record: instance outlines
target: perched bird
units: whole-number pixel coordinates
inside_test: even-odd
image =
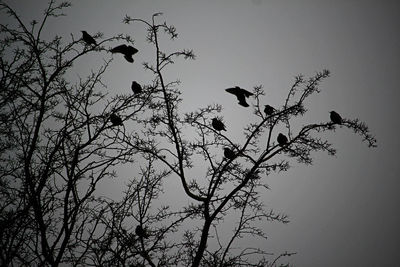
[[[135,229],[136,236],[137,234],[139,237],[147,239],[149,236],[150,235],[146,232],[145,228],[144,230],[140,225],[137,225],[137,227]]]
[[[137,95],[135,94],[140,94],[142,91],[142,89],[141,85],[136,82],[137,81],[132,81],[132,83],[131,88],[134,94]]]
[[[113,114],[110,115],[110,120],[113,126],[122,126],[123,124],[122,119],[117,115],[113,113]]]
[[[133,63],[134,61],[132,56],[138,52],[138,50],[132,46],[128,46],[124,44],[115,47],[110,50],[111,53],[120,53],[124,55],[124,57],[128,62]]]
[[[253,172],[249,170],[246,174],[246,176],[250,177],[248,178],[253,180],[257,179],[260,179],[260,174],[259,176],[260,171],[258,170],[257,170]]]
[[[250,106],[247,104],[246,99],[247,98],[252,95],[254,94],[246,90],[241,88],[238,86],[235,87],[226,89],[224,89],[228,92],[236,96],[239,102],[238,103],[243,106],[246,107]]]
[[[215,130],[220,131],[224,130],[225,132],[226,130],[226,128],[223,122],[216,118],[213,118],[212,121],[212,126]]]
[[[97,45],[97,44],[94,38],[89,34],[85,31],[81,31],[82,33],[82,38],[84,42],[88,45]]]
[[[265,105],[264,111],[266,115],[267,116],[268,116],[272,115],[275,110],[272,106],[268,105]]]
[[[234,159],[236,156],[235,152],[229,148],[224,148],[224,156],[228,159]]]
[[[336,112],[334,111],[330,111],[330,117],[331,121],[335,124],[342,124],[342,119],[340,115]]]
[[[278,143],[282,148],[286,143],[287,145],[288,139],[285,135],[284,135],[281,133],[280,132],[277,138]]]

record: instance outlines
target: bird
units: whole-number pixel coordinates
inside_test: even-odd
[[[231,159],[230,160],[235,158],[236,156],[235,152],[229,148],[225,147],[224,150],[224,155],[227,159]]]
[[[117,115],[113,113],[113,114],[110,115],[110,120],[113,126],[122,126],[123,124],[121,117],[120,117]]]
[[[224,123],[217,118],[213,118],[212,121],[212,126],[215,130],[220,131],[224,130],[225,131],[226,131],[226,127],[225,127]]]
[[[142,89],[141,85],[136,82],[137,81],[132,81],[132,83],[131,88],[134,94],[137,95],[135,94],[140,94],[142,91]]]
[[[241,105],[245,107],[247,107],[249,106],[247,102],[246,103],[246,98],[247,98],[254,94],[246,90],[239,87],[240,86],[236,86],[232,88],[228,88],[224,90],[234,95],[237,97],[239,105]]]
[[[84,42],[88,45],[97,45],[97,44],[94,38],[89,34],[85,31],[81,31],[82,33],[82,38]]]
[[[265,105],[264,111],[266,115],[267,116],[268,116],[272,115],[275,110],[272,106],[268,105]]]
[[[259,174],[260,172],[259,170],[253,171],[248,170],[250,171],[246,172],[246,176],[253,180],[258,179],[260,178]]]
[[[287,144],[288,140],[288,138],[284,135],[281,133],[280,132],[277,138],[278,144],[282,147]]]
[[[330,111],[330,117],[331,121],[335,124],[342,124],[342,119],[340,115],[336,112],[334,111]]]
[[[124,44],[117,46],[111,49],[110,52],[113,53],[120,53],[124,55],[124,57],[128,62],[133,63],[134,61],[132,56],[138,52],[138,50],[132,46],[128,46]]]
[[[136,236],[137,234],[139,237],[147,239],[149,236],[149,235],[145,229],[144,229],[139,225],[137,225],[135,229]]]

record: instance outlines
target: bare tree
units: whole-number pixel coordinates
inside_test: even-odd
[[[375,146],[376,140],[370,135],[366,125],[356,119],[343,119],[340,125],[332,121],[328,121],[305,125],[299,128],[293,126],[296,118],[300,119],[306,113],[305,100],[311,95],[319,92],[319,83],[329,76],[329,71],[325,70],[308,79],[301,76],[296,77],[294,84],[289,90],[283,105],[265,113],[262,103],[264,93],[261,86],[255,86],[252,93],[254,101],[254,121],[244,128],[244,143],[239,143],[230,139],[219,129],[213,126],[212,118],[221,117],[221,105],[210,105],[182,116],[178,108],[181,98],[181,94],[178,88],[179,82],[167,80],[163,71],[173,63],[174,57],[195,58],[191,50],[168,52],[162,50],[161,35],[165,34],[173,40],[177,37],[176,29],[166,23],[157,23],[157,19],[160,14],[155,14],[150,21],[125,16],[125,23],[143,23],[147,28],[147,42],[154,46],[155,60],[151,63],[144,63],[144,67],[154,75],[153,84],[157,85],[149,108],[151,112],[150,116],[144,120],[145,141],[128,134],[124,140],[128,145],[161,162],[165,169],[164,173],[170,173],[179,179],[187,199],[182,201],[191,203],[179,212],[187,215],[186,224],[198,225],[197,228],[188,229],[178,241],[167,244],[180,247],[179,253],[165,258],[174,259],[180,255],[182,265],[191,266],[275,266],[277,258],[292,255],[284,252],[271,260],[267,260],[269,254],[261,249],[246,247],[238,250],[234,243],[244,236],[266,238],[266,234],[253,223],[260,220],[288,222],[287,216],[267,209],[260,200],[261,188],[268,188],[264,176],[288,170],[290,158],[305,164],[312,164],[312,152],[324,151],[333,156],[336,152],[329,142],[319,137],[321,132],[334,130],[338,127],[351,129],[362,136],[369,146]],[[222,241],[218,235],[225,218],[231,214],[236,214],[236,223],[233,227],[231,237]],[[158,265],[151,258],[150,252],[161,237],[156,235],[146,239],[141,251],[147,256],[143,258],[152,266]],[[202,178],[190,171],[198,163],[206,164]],[[193,129],[198,136],[190,140],[185,136],[185,129]],[[140,218],[140,224],[145,220],[150,228],[153,221],[149,213],[145,219]],[[224,157],[222,152],[225,147],[234,153]],[[284,133],[284,142],[275,139],[279,132]],[[212,239],[216,244],[212,250],[207,245]],[[241,103],[245,102],[243,96],[238,98]],[[154,226],[156,233],[159,228]],[[176,225],[175,220],[170,225]],[[162,231],[164,235],[169,231]],[[256,254],[262,257],[257,259]]]
[[[92,213],[100,204],[94,194],[97,185],[102,179],[115,177],[114,166],[129,161],[135,152],[119,143],[117,137],[124,128],[110,123],[110,114],[123,114],[123,121],[128,120],[143,108],[146,101],[139,102],[133,95],[117,96],[111,99],[107,95],[102,78],[112,59],[104,59],[101,65],[86,76],[73,83],[65,77],[74,75],[74,64],[79,59],[99,55],[108,50],[104,46],[114,40],[129,40],[120,36],[103,39],[101,32],[93,36],[98,44],[89,44],[72,34],[68,41],[58,36],[48,41],[42,35],[46,24],[53,19],[63,15],[63,10],[69,6],[68,2],[56,3],[51,0],[41,21],[32,21],[28,26],[10,6],[2,2],[0,4],[1,11],[13,19],[11,25],[1,25],[0,63],[1,79],[1,100],[0,104],[1,116],[0,171],[1,186],[0,221],[0,257],[2,266],[10,265],[15,266],[41,265],[57,266],[62,263],[78,264],[86,255],[96,231],[96,225]]]
[[[55,4],[52,0],[41,23],[33,22],[28,28],[8,4],[1,3],[1,8],[18,22],[17,28],[1,24],[1,83],[0,204],[0,254],[2,265],[47,265],[56,266],[62,263],[80,266],[277,266],[279,260],[294,253],[285,252],[276,256],[257,247],[242,246],[240,238],[268,238],[258,222],[271,221],[288,222],[287,216],[268,209],[259,198],[268,187],[263,177],[287,170],[292,160],[311,165],[313,152],[324,151],[333,156],[336,152],[329,142],[322,138],[324,132],[346,127],[359,134],[370,147],[377,143],[365,124],[356,119],[344,119],[297,126],[296,122],[306,113],[305,100],[319,91],[320,82],[329,76],[329,71],[325,70],[308,79],[298,75],[282,105],[264,112],[262,86],[254,86],[251,95],[253,114],[251,122],[244,127],[244,141],[239,143],[212,126],[212,119],[217,117],[222,121],[222,105],[209,105],[186,114],[181,113],[178,106],[182,100],[178,81],[168,79],[163,72],[174,63],[175,58],[195,59],[193,51],[187,49],[170,52],[163,51],[164,35],[173,40],[177,38],[176,28],[164,22],[159,24],[160,13],[154,14],[150,21],[125,16],[124,23],[143,24],[147,29],[147,41],[154,49],[154,61],[143,63],[144,69],[155,77],[137,93],[110,97],[101,78],[112,60],[106,59],[101,67],[74,85],[66,76],[77,59],[107,52],[105,45],[114,40],[123,40],[133,45],[131,38],[121,35],[106,39],[99,33],[87,44],[71,35],[71,39],[66,45],[60,36],[46,42],[41,36],[43,26],[48,19],[59,16],[68,3]],[[133,174],[120,199],[110,199],[96,194],[96,187],[101,180],[115,176],[114,170],[126,163],[132,169]],[[165,180],[176,178],[180,181],[181,206],[167,206],[162,201],[171,197],[164,190]],[[193,168],[204,166],[202,176]],[[195,137],[189,138],[187,131],[195,132]],[[112,115],[122,119],[113,123]]]

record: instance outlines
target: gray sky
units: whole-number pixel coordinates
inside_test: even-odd
[[[147,48],[141,25],[126,25],[121,23],[124,14],[148,20],[154,12],[163,12],[167,22],[176,26],[180,38],[174,43],[165,44],[165,48],[192,48],[197,56],[195,61],[179,61],[170,72],[170,79],[181,79],[184,99],[182,110],[187,111],[213,103],[224,105],[223,116],[232,138],[238,138],[252,112],[237,105],[234,97],[228,97],[223,89],[235,85],[247,88],[262,84],[266,91],[265,101],[279,107],[296,74],[312,75],[326,67],[332,74],[321,86],[322,92],[309,100],[309,113],[304,117],[305,122],[329,120],[329,110],[334,109],[347,118],[357,117],[366,122],[378,140],[377,149],[368,149],[358,136],[345,129],[338,129],[335,134],[328,134],[338,151],[336,158],[316,153],[314,165],[307,167],[294,163],[287,173],[266,178],[272,190],[265,194],[265,204],[290,216],[291,223],[284,225],[264,223],[270,238],[263,246],[273,251],[298,251],[297,255],[290,258],[294,266],[396,266],[400,246],[399,184],[399,139],[397,135],[399,128],[398,109],[400,68],[400,1],[331,1],[301,0],[294,1],[240,0],[218,1],[159,0],[121,1],[93,0],[89,1],[74,1],[66,17],[53,23],[48,32],[69,36],[70,32],[80,38],[80,29],[93,33],[101,30],[107,36],[121,32],[133,35],[140,51],[135,58],[136,62],[127,69],[123,58],[116,59],[111,69],[109,85],[124,92],[133,78],[143,83],[147,81],[140,64],[151,56],[151,49]],[[43,9],[47,1],[7,1],[28,17]]]

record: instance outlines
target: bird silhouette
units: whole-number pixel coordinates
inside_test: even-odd
[[[254,94],[246,90],[239,87],[240,86],[236,86],[232,88],[229,88],[225,89],[227,92],[232,94],[236,96],[239,102],[238,103],[243,106],[246,107],[250,106],[247,104],[246,99],[247,98]]]
[[[140,94],[142,91],[142,89],[141,85],[136,82],[137,81],[132,81],[132,83],[131,88],[134,94],[137,95],[135,94]]]
[[[110,120],[113,126],[122,126],[123,124],[121,117],[120,117],[117,115],[113,113],[113,114],[110,115]]]
[[[278,144],[282,147],[287,144],[288,140],[288,138],[284,135],[281,133],[280,132],[277,138]]]
[[[224,123],[217,118],[213,118],[212,121],[212,126],[215,130],[220,131],[224,130],[225,131],[226,131],[226,127],[225,127]]]
[[[81,31],[82,33],[82,38],[84,42],[88,45],[97,45],[97,44],[94,38],[89,34],[85,31]]]
[[[134,61],[133,57],[132,56],[138,52],[138,50],[132,46],[128,46],[124,44],[117,46],[111,49],[110,52],[113,53],[120,53],[124,55],[124,57],[128,62],[133,63]]]
[[[145,229],[144,229],[139,225],[137,225],[135,229],[136,236],[137,234],[139,237],[147,239],[149,236],[149,235]]]
[[[338,113],[334,111],[330,111],[330,117],[331,121],[335,124],[342,124],[342,118]]]
[[[272,115],[275,110],[272,106],[268,105],[265,105],[264,112],[266,115],[267,116],[268,116]]]
[[[236,156],[235,152],[229,148],[225,147],[227,148],[224,148],[224,155],[227,159],[231,159],[230,160],[235,158]]]

